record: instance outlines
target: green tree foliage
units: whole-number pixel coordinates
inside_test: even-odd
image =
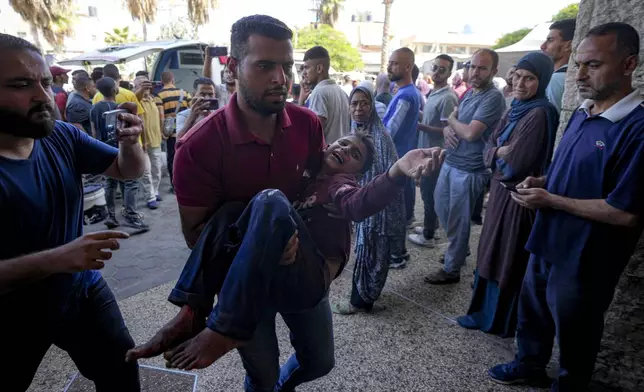
[[[364,67],[359,51],[351,45],[344,34],[327,25],[322,24],[317,27],[308,27],[298,30],[296,49],[308,49],[317,45],[322,46],[327,49],[331,58],[331,65],[337,72],[345,72],[359,70]]]
[[[523,39],[526,35],[533,30],[529,28],[524,28],[505,34],[496,41],[496,44],[491,48],[497,49],[509,46]]]
[[[122,28],[114,28],[111,33],[106,31],[104,41],[107,45],[114,46],[138,41],[138,37],[130,33],[129,27]]]
[[[552,20],[553,22],[558,21],[565,19],[574,19],[576,18],[579,11],[579,4],[571,4],[561,9],[557,14],[553,15]]]

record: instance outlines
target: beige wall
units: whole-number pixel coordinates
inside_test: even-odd
[[[644,14],[644,0],[582,0],[580,4],[580,11],[577,17],[577,26],[573,45],[574,49],[583,38],[590,28],[603,23],[618,21],[628,23],[635,27],[640,33],[641,40],[640,65],[633,78],[633,83],[644,95],[644,49]],[[575,83],[575,77],[574,60],[575,52],[573,51],[568,72],[561,119],[557,142],[558,142],[572,112],[580,104]]]

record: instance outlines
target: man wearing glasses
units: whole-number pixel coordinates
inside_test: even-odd
[[[445,54],[441,54],[435,58],[431,76],[435,87],[427,98],[420,123],[418,125],[419,134],[418,143],[418,148],[443,147],[443,130],[447,125],[447,118],[458,105],[458,98],[447,82],[451,75],[454,63],[453,58]],[[434,236],[437,220],[434,204],[434,193],[439,173],[439,171],[421,179],[421,193],[424,205],[424,225],[413,228],[415,233],[409,234],[408,240],[414,244],[430,248],[434,247]]]

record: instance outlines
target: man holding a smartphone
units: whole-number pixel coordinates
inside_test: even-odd
[[[106,145],[70,124],[55,120],[51,73],[39,49],[24,39],[0,33],[0,191],[0,214],[2,221],[0,256],[0,343],[4,354],[0,359],[1,374],[10,376],[9,391],[27,391],[42,359],[52,344],[66,351],[84,376],[93,381],[99,391],[139,392],[140,386],[137,363],[127,363],[124,358],[126,351],[134,345],[113,294],[98,271],[119,247],[118,240],[127,238],[128,234],[115,231],[96,232],[83,235],[83,196],[81,176],[85,174],[102,174],[119,180],[136,179],[144,172],[145,156],[138,141],[143,122],[133,114],[121,113],[120,120],[126,125],[118,130],[119,149]],[[129,112],[136,111],[136,104],[126,104]]]
[[[181,138],[188,130],[215,110],[219,108],[219,100],[215,98],[215,84],[211,79],[203,77],[195,80],[193,84],[194,90],[193,98],[191,102],[191,108],[178,113],[176,122],[177,132],[177,138]]]

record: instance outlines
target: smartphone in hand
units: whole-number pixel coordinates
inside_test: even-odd
[[[119,119],[119,114],[124,113],[128,113],[128,111],[123,109],[118,109],[114,110],[103,112],[103,117],[105,121],[105,130],[107,134],[105,142],[111,145],[118,145],[119,129],[124,128],[127,124],[123,121]]]
[[[506,189],[511,192],[518,193],[518,191],[516,187],[516,185],[510,184],[504,182],[500,182],[501,185]]]
[[[215,46],[213,47],[208,47],[208,56],[213,58],[218,57],[227,56],[228,52],[227,47],[219,47]]]
[[[209,99],[205,101],[209,102],[208,110],[213,111],[219,109],[219,103],[218,99],[214,98],[213,99]]]

